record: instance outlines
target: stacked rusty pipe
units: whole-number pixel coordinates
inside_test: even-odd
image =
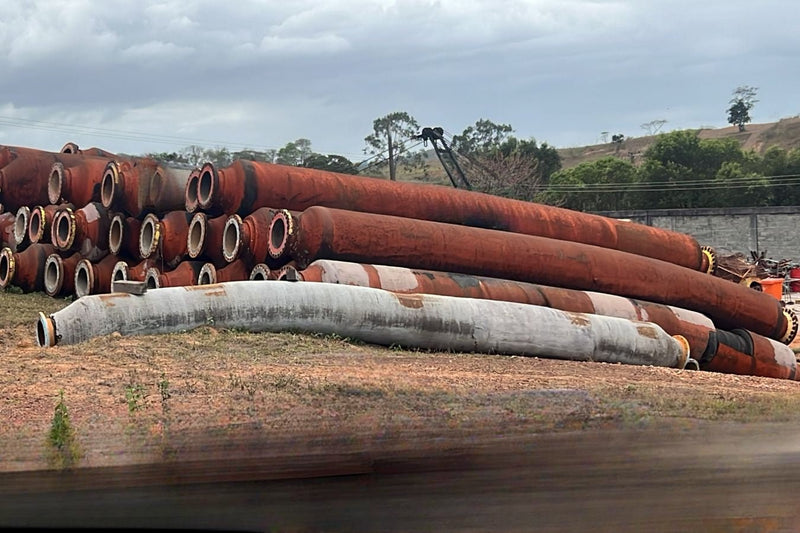
[[[426,221],[317,207],[311,207],[293,219],[293,238],[287,242],[274,228],[270,231],[276,248],[287,248],[302,269],[316,259],[331,259],[473,274],[582,290],[592,290],[686,308],[706,314],[725,329],[745,328],[780,341],[791,341],[795,321],[773,297],[712,276],[644,256],[584,244],[541,237]],[[283,217],[276,216],[272,222],[282,224]]]
[[[48,225],[58,250],[48,264],[53,272],[74,269],[73,283],[78,294],[108,291],[111,279],[144,280],[151,288],[253,279],[311,279],[322,276],[317,258],[377,264],[361,267],[362,277],[396,292],[440,294],[478,299],[498,299],[596,314],[614,311],[627,319],[653,321],[672,334],[685,336],[693,354],[706,369],[794,378],[785,349],[771,339],[788,341],[796,334],[796,319],[771,298],[703,274],[715,269],[714,251],[703,247],[688,235],[569,210],[437,186],[401,183],[242,160],[220,169],[208,164],[197,170],[168,168],[146,159],[120,158],[100,149],[82,150],[68,143],[60,154],[10,147],[0,148],[0,164],[10,184],[23,167],[49,174],[26,198],[42,201],[21,203],[19,194],[0,200],[27,217],[28,232],[9,246],[23,248],[42,241]],[[417,269],[414,283],[404,273],[406,283],[390,288],[388,266]],[[76,220],[72,245],[67,246],[69,217]],[[105,158],[100,178],[98,158]],[[53,202],[73,202],[55,209]],[[68,282],[53,293],[69,289]]]
[[[43,290],[52,296],[70,294],[77,296],[110,290],[109,278],[116,264],[130,265],[134,274],[144,280],[145,269],[156,265],[151,260],[144,269],[135,269],[141,264],[140,231],[145,215],[159,216],[184,207],[186,183],[191,170],[162,165],[145,158],[121,157],[100,148],[80,149],[75,143],[66,143],[59,153],[14,146],[0,146],[0,199],[14,210],[0,215],[0,236],[8,252],[5,260],[6,284],[17,285],[24,290]],[[42,255],[37,244],[55,247],[53,253]],[[162,260],[161,267],[176,266],[182,255],[169,264]],[[24,256],[17,256],[28,248],[33,250]]]
[[[595,314],[651,322],[659,326],[670,335],[681,335],[686,338],[693,354],[704,370],[789,379],[794,379],[796,374],[796,361],[791,349],[786,345],[745,330],[719,331],[710,319],[699,313],[675,307],[601,293],[574,290],[485,277],[389,266],[318,260],[303,270],[289,269],[285,278],[290,281],[306,281],[372,287],[399,293],[424,293],[466,298],[478,298],[522,303],[550,307],[566,311]]]
[[[196,198],[199,208],[210,212],[246,215],[262,207],[282,208],[299,211],[314,206],[320,206],[500,230],[588,244],[625,251],[674,263],[691,269],[707,271],[714,261],[691,236],[642,225],[535,203],[509,199],[475,192],[432,185],[416,184],[352,176],[318,170],[239,160],[221,170],[208,163],[202,167],[192,199]]]

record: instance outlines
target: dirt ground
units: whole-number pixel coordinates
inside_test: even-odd
[[[61,392],[76,436],[76,467],[120,465],[148,461],[168,451],[172,459],[181,458],[182,436],[256,431],[259,435],[343,435],[355,440],[418,431],[441,433],[479,431],[523,433],[606,428],[641,428],[666,425],[691,425],[706,421],[794,422],[800,419],[800,384],[788,381],[641,366],[630,366],[476,354],[414,352],[352,343],[338,338],[296,334],[256,334],[204,328],[185,334],[123,338],[115,334],[75,346],[41,349],[34,344],[34,324],[37,311],[52,312],[68,303],[38,295],[0,294],[7,319],[2,327],[3,363],[0,367],[0,469],[6,471],[53,467],[47,438]]]
[[[26,479],[29,472],[91,472],[106,468],[154,467],[207,462],[216,466],[175,479],[253,479],[348,474],[350,462],[322,468],[316,462],[276,463],[275,457],[336,457],[341,454],[413,453],[418,456],[441,457],[454,447],[493,448],[498,443],[551,435],[589,436],[604,441],[604,435],[657,433],[654,442],[671,442],[689,435],[719,434],[715,428],[734,428],[758,439],[764,427],[793,429],[800,418],[800,384],[790,381],[650,367],[562,361],[537,358],[406,351],[348,342],[340,338],[295,334],[256,334],[203,328],[185,334],[137,337],[106,336],[79,345],[42,349],[35,345],[34,327],[37,311],[52,312],[70,303],[40,295],[0,294],[2,362],[0,371],[0,474],[0,486]],[[59,449],[50,438],[60,397],[68,410],[72,438]],[[224,465],[255,455],[263,466],[228,470]],[[124,480],[143,479],[141,472]]]

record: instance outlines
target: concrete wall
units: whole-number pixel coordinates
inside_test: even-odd
[[[750,251],[762,252],[766,250],[766,257],[774,259],[788,259],[800,262],[800,206],[784,207],[681,209],[600,212],[605,216],[630,220],[644,224],[689,234],[695,237],[701,245],[713,246],[721,254],[740,252],[749,257]]]

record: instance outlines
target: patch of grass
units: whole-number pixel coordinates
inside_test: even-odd
[[[348,398],[375,399],[381,399],[387,396],[387,391],[383,389],[376,387],[343,383],[335,383],[325,382],[321,384],[309,384],[308,389],[313,393]]]
[[[13,327],[23,325],[33,327],[38,317],[38,313],[43,312],[46,316],[62,309],[71,303],[71,298],[67,299],[53,298],[43,293],[29,293],[23,294],[17,287],[10,287],[4,291],[0,291],[0,316],[3,320],[2,325],[6,327]]]
[[[749,394],[745,395],[719,393],[709,394],[700,389],[675,389],[665,390],[660,387],[630,384],[616,390],[606,389],[598,397],[602,399],[602,409],[610,415],[627,423],[641,425],[642,421],[657,418],[690,418],[700,420],[731,421],[748,423],[763,422],[776,422],[797,419],[800,414],[800,396],[772,393]]]
[[[144,386],[140,383],[136,382],[135,376],[132,375],[130,381],[125,387],[125,398],[128,408],[129,414],[132,415],[143,407],[145,401],[149,394]]]
[[[55,408],[50,430],[47,437],[47,445],[49,450],[48,461],[51,467],[60,469],[69,468],[77,465],[81,453],[70,418],[68,409],[64,399],[64,395],[63,390],[59,390],[59,400]]]

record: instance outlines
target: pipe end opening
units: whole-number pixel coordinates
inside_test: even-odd
[[[45,260],[44,275],[44,282],[45,292],[51,297],[59,294],[63,286],[63,281],[64,270],[62,258],[56,254],[52,254]]]
[[[73,154],[79,154],[80,150],[79,145],[73,142],[68,142],[61,148],[60,153]]]
[[[261,281],[266,281],[270,279],[270,270],[265,264],[262,263],[255,265],[251,271],[249,278],[250,280]]]
[[[223,239],[222,250],[224,259],[228,262],[232,262],[237,259],[241,252],[242,242],[242,219],[237,215],[232,215],[227,220],[223,230]]]
[[[108,209],[112,208],[115,203],[117,192],[117,184],[119,180],[119,167],[113,162],[109,162],[105,169],[101,183],[101,204]]]
[[[200,285],[208,285],[217,283],[217,276],[216,269],[212,263],[205,263],[200,270],[198,277],[197,284]]]
[[[145,218],[141,226],[140,235],[139,250],[142,258],[147,258],[155,253],[158,245],[160,234],[160,223],[157,217],[152,214],[148,214]]]
[[[40,206],[35,206],[31,212],[30,219],[28,225],[28,238],[31,243],[38,243],[44,236],[46,217],[44,207]]]
[[[152,268],[148,268],[145,277],[145,282],[147,290],[153,289],[157,289],[161,287],[161,284],[159,278],[160,272],[154,267],[150,267]]]
[[[66,208],[62,211],[60,211],[53,223],[53,244],[61,250],[66,250],[70,249],[74,241],[75,235],[75,222],[74,213],[70,208]]]
[[[64,180],[64,167],[62,163],[56,162],[53,165],[48,181],[48,198],[51,204],[58,204],[62,197],[63,184]]]
[[[19,246],[23,244],[28,236],[29,223],[30,219],[31,211],[27,206],[23,206],[18,209],[14,223],[14,239],[17,245]]]
[[[115,265],[112,271],[112,281],[128,281],[128,264],[124,261],[118,261]]]
[[[197,197],[198,207],[204,209],[209,209],[212,204],[218,178],[217,172],[213,164],[207,163],[203,165],[200,171],[197,187]]]
[[[185,207],[187,212],[194,213],[198,208],[198,192],[200,172],[198,168],[190,173],[190,174],[185,187]]]
[[[75,273],[75,293],[78,298],[92,294],[92,288],[94,284],[94,274],[91,263],[87,259],[83,259],[78,262]]]
[[[15,267],[13,253],[10,248],[4,247],[0,253],[0,288],[5,289],[10,285],[14,277],[15,271]]]
[[[201,255],[205,250],[205,245],[207,218],[205,214],[201,213],[196,213],[190,222],[187,239],[187,245],[188,255],[194,259]]]
[[[293,233],[293,220],[291,214],[286,210],[282,210],[275,214],[270,224],[269,231],[269,243],[268,250],[270,256],[277,259],[286,254],[289,236]]]
[[[53,347],[56,343],[55,327],[52,317],[47,317],[44,313],[40,312],[39,313],[36,330],[37,344],[40,347]]]

